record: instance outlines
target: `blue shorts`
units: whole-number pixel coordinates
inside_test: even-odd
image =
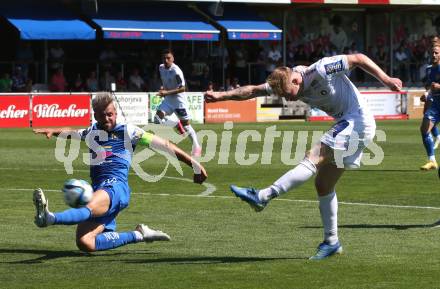
[[[437,124],[440,120],[440,104],[437,102],[433,102],[429,108],[428,108],[424,114],[424,118],[428,119],[434,123],[435,124]]]
[[[116,231],[116,221],[115,219],[119,212],[126,208],[129,204],[131,191],[128,185],[128,183],[120,181],[116,179],[109,179],[93,187],[95,192],[100,189],[106,191],[110,198],[110,206],[108,211],[103,215],[99,217],[94,217],[90,219],[91,221],[105,225],[105,231]]]

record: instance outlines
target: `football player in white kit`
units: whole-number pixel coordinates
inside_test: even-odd
[[[187,106],[185,92],[185,88],[186,84],[182,70],[174,63],[174,56],[171,50],[168,49],[163,52],[163,64],[159,65],[159,70],[162,83],[162,86],[158,93],[159,96],[164,97],[163,101],[159,106],[153,121],[158,124],[162,124],[166,121],[165,117],[174,113],[175,113],[179,120],[179,122],[176,127],[181,134],[187,133],[192,141],[192,155],[196,157],[201,157],[201,147],[198,141],[196,133],[190,124],[190,117]]]
[[[309,66],[298,66],[293,68],[279,67],[269,76],[266,84],[244,86],[231,91],[219,92],[207,91],[204,96],[208,102],[227,100],[243,100],[265,95],[274,94],[284,97],[288,100],[300,100],[327,113],[335,118],[336,122],[331,129],[322,136],[319,143],[312,146],[311,150],[307,152],[305,158],[294,168],[283,175],[270,186],[260,190],[252,188],[242,188],[232,185],[231,189],[235,195],[248,203],[257,211],[263,210],[271,200],[297,187],[316,175],[315,186],[318,195],[320,212],[324,230],[324,240],[318,247],[317,253],[309,259],[316,260],[322,259],[343,251],[338,238],[337,225],[337,216],[338,204],[335,189],[336,183],[342,175],[345,169],[359,168],[363,150],[373,138],[375,134],[375,119],[367,107],[366,101],[346,75],[351,68],[358,67],[372,75],[393,91],[399,91],[402,86],[401,80],[389,76],[369,58],[363,54],[351,54],[324,58]]]

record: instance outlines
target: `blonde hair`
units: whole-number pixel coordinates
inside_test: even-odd
[[[278,67],[268,76],[267,80],[266,80],[269,85],[273,91],[275,95],[281,96],[285,96],[287,89],[288,91],[288,86],[290,82],[290,76],[292,72],[290,68],[286,67]]]
[[[114,98],[112,96],[109,92],[101,92],[96,94],[92,101],[92,105],[93,111],[104,110],[108,107],[107,106],[114,102]]]

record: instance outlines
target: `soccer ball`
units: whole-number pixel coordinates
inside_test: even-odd
[[[64,182],[62,191],[64,194],[64,200],[67,205],[71,207],[76,208],[84,206],[92,199],[93,193],[93,189],[89,183],[83,180],[70,179]]]

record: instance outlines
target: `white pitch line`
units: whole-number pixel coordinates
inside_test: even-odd
[[[216,186],[210,183],[206,182],[205,181],[202,185],[206,188],[204,191],[197,195],[202,196],[208,196],[212,194],[217,190]],[[66,171],[63,169],[49,169],[47,168],[43,169],[23,168],[1,168],[0,166],[0,170],[17,170],[24,171],[22,170],[35,171]],[[186,182],[193,183],[193,180],[188,178],[178,177],[167,176],[163,176],[163,178],[167,178],[168,179],[184,181]],[[79,172],[89,172],[89,170],[77,169],[73,170]],[[134,173],[129,173],[129,175],[137,175]],[[47,190],[50,191],[52,190]]]
[[[440,210],[440,207],[424,206],[399,205],[379,204],[369,203],[349,202],[337,202],[342,205],[359,206],[364,206],[379,207],[401,209],[415,209],[436,210]],[[154,196],[177,197],[187,197],[204,198],[227,199],[234,199],[237,197],[231,196],[225,196],[203,195],[178,194],[160,193],[152,193],[134,192],[131,194],[137,195]],[[289,202],[304,203],[318,203],[318,200],[310,200],[288,199],[279,198],[272,200],[275,201]],[[13,191],[32,191],[35,189],[13,188],[0,188],[0,190]],[[44,189],[44,191],[53,192],[60,192],[60,190],[48,189]]]

